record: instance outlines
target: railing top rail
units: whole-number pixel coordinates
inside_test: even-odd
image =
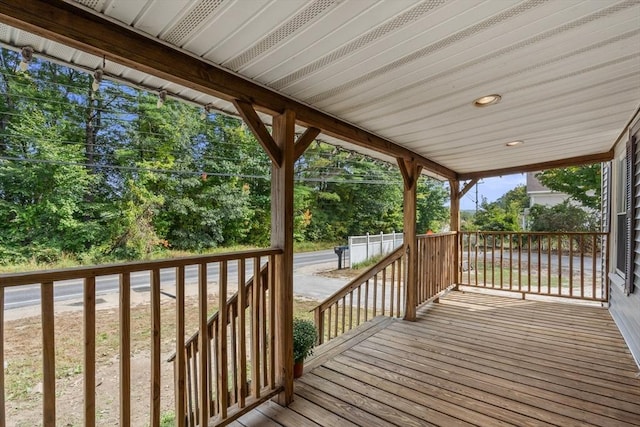
[[[416,236],[418,239],[427,238],[435,238],[440,237],[453,235],[457,235],[459,233],[455,231],[450,231],[448,232],[444,232],[428,234],[420,234]]]
[[[330,306],[364,282],[372,278],[390,264],[404,255],[404,246],[400,246],[386,256],[377,263],[352,280],[325,300],[320,304],[310,311],[314,311],[318,309],[323,312],[326,308]]]
[[[269,248],[265,249],[250,250],[208,255],[200,255],[151,261],[133,262],[82,267],[78,267],[65,269],[3,274],[0,275],[0,287],[7,287],[31,284],[44,283],[65,280],[79,279],[151,270],[218,262],[245,259],[279,254],[283,253],[282,249],[276,248]]]
[[[594,235],[599,236],[605,236],[609,234],[608,232],[598,231],[575,232],[567,231],[557,231],[553,232],[543,231],[501,231],[461,231],[460,234],[483,234],[506,235],[579,235],[590,236]]]

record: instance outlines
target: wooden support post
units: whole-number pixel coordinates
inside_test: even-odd
[[[180,266],[175,269],[176,279],[176,342],[175,346],[176,356],[174,364],[174,382],[175,404],[175,427],[184,427],[186,422],[185,418],[186,412],[185,396],[186,388],[185,346],[185,266]]]
[[[273,119],[273,138],[282,154],[282,165],[272,164],[271,205],[272,217],[271,246],[283,249],[283,254],[276,258],[274,291],[276,319],[275,325],[276,343],[276,383],[283,387],[283,392],[278,395],[277,402],[282,405],[287,405],[293,401],[293,248],[293,178],[295,129],[295,115],[293,111],[288,110]]]
[[[449,181],[450,185],[450,230],[457,233],[453,255],[454,280],[457,285],[460,281],[461,267],[460,269],[459,255],[460,241],[459,237],[460,227],[460,200],[464,194],[473,185],[467,185],[463,191],[459,191],[459,181],[454,179]],[[476,185],[477,180],[475,180],[474,185]]]
[[[403,159],[398,159],[399,168],[403,177],[404,185],[404,243],[407,260],[406,281],[405,313],[404,320],[415,321],[416,319],[418,269],[416,220],[416,206],[417,184],[422,168],[416,162]]]

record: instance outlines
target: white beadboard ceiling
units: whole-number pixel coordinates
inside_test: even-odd
[[[461,174],[523,166],[609,151],[640,105],[640,1],[636,0],[484,0],[76,0],[69,3],[87,8],[239,74],[254,81],[392,141]],[[102,64],[102,59],[1,24],[0,41],[16,48],[29,45],[40,55],[92,70]],[[106,74],[137,84],[159,89],[203,105],[211,103],[218,109],[235,115],[232,104],[107,61]],[[499,104],[482,108],[473,107],[472,100],[494,92],[503,96]],[[392,162],[393,158],[322,135],[322,139]],[[505,142],[522,139],[523,145],[506,147]]]

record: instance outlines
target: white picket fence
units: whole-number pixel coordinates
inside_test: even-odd
[[[370,258],[380,255],[389,253],[399,246],[403,244],[403,233],[397,233],[393,232],[388,234],[381,233],[372,235],[368,233],[363,236],[349,236],[348,240],[349,252],[349,265],[352,266],[357,263],[363,262]]]

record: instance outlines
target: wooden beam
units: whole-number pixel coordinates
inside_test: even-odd
[[[310,127],[297,139],[294,150],[294,160],[297,160],[306,150],[309,146],[317,137],[321,132],[319,128]]]
[[[273,90],[260,85],[133,29],[106,19],[98,14],[80,8],[71,3],[60,0],[2,0],[0,4],[0,21],[9,25],[123,65],[209,95],[232,102],[237,99],[253,104],[260,111],[279,114],[287,110],[295,111],[298,123],[306,127],[317,127],[325,134],[397,158],[412,159],[430,171],[446,178],[455,178],[455,172],[402,146],[307,105],[289,98]]]
[[[423,168],[414,161],[408,161],[404,159],[398,159],[398,163],[404,182],[404,190],[403,194],[404,204],[404,241],[405,251],[407,258],[406,283],[405,313],[404,320],[416,321],[418,267],[416,221],[417,215],[416,211],[417,203],[417,183],[422,169]]]
[[[84,281],[83,304],[84,311],[83,315],[84,335],[84,422],[86,427],[94,427],[96,424],[96,406],[95,402],[96,388],[96,303],[95,294],[96,296],[96,284],[95,277],[87,277]]]
[[[275,282],[274,291],[276,318],[275,330],[276,336],[276,383],[283,387],[283,392],[279,394],[277,401],[282,405],[287,405],[293,401],[293,259],[293,188],[295,124],[295,112],[287,110],[281,115],[274,117],[273,136],[283,154],[282,166],[272,165],[271,206],[272,225],[271,230],[271,246],[282,249],[284,253],[276,258],[275,269]]]
[[[471,180],[459,191],[458,196],[458,198],[462,198],[467,192],[477,184],[479,180],[478,178],[475,178]]]
[[[263,147],[270,158],[276,165],[280,166],[282,161],[282,154],[281,150],[275,143],[273,138],[251,104],[242,100],[234,99],[233,103],[239,113],[258,141]]]
[[[613,149],[607,152],[590,155],[580,156],[552,161],[536,163],[506,168],[475,172],[459,173],[457,179],[462,181],[472,179],[478,179],[520,173],[539,171],[558,168],[605,162],[613,159],[614,154]]]

